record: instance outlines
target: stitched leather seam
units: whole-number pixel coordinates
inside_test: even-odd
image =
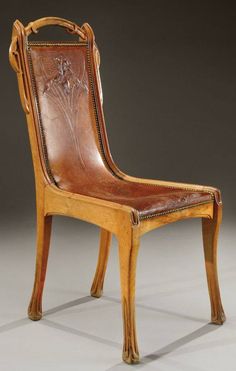
[[[190,208],[191,208],[205,204],[210,203],[210,201],[205,201],[203,202],[202,202],[192,205],[180,207],[181,208],[171,209],[171,210],[158,213],[151,214],[142,216],[143,215],[139,216],[140,220],[142,220],[149,219],[153,217],[160,216],[176,212]]]

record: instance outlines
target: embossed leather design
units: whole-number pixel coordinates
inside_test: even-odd
[[[55,45],[47,46],[30,45],[30,51],[32,66],[32,82],[35,83],[36,103],[39,107],[39,118],[45,140],[46,154],[51,173],[56,184],[61,189],[110,201],[130,206],[138,210],[141,218],[195,205],[212,201],[212,196],[211,192],[192,191],[183,189],[137,183],[121,179],[112,172],[103,157],[96,122],[91,87],[88,70],[88,63],[86,51],[86,45],[70,46]]]

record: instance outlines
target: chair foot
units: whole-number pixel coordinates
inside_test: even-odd
[[[122,357],[124,362],[128,364],[136,364],[140,362],[139,356],[140,355],[131,349],[128,350],[124,351],[123,350],[123,354]]]
[[[41,319],[42,318],[42,314],[41,303],[34,301],[33,298],[32,298],[28,308],[28,317],[33,321],[37,321]]]
[[[211,323],[217,325],[224,325],[222,324],[226,321],[226,317],[223,309],[222,306],[218,313],[216,313],[212,315],[211,319]]]
[[[39,321],[42,317],[42,313],[38,313],[28,312],[28,318],[33,321]]]
[[[103,291],[99,286],[95,286],[97,287],[92,286],[90,293],[91,296],[95,298],[100,298],[102,295]]]

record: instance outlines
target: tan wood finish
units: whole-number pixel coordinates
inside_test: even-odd
[[[124,337],[123,358],[126,363],[136,363],[140,360],[136,337],[135,322],[135,279],[136,263],[141,235],[163,225],[187,218],[202,218],[205,260],[212,314],[211,321],[216,324],[222,324],[225,318],[221,302],[217,274],[216,260],[218,235],[222,211],[222,201],[213,199],[209,202],[140,220],[137,210],[129,206],[106,200],[66,191],[58,188],[52,181],[48,175],[39,144],[40,134],[36,124],[37,120],[37,114],[33,100],[33,95],[28,66],[24,62],[26,51],[25,45],[27,38],[32,32],[36,32],[41,27],[49,25],[58,25],[78,35],[80,39],[86,41],[86,25],[80,27],[73,23],[59,18],[50,17],[31,22],[26,28],[18,21],[14,22],[10,55],[10,62],[17,74],[22,105],[26,114],[34,167],[36,191],[37,215],[37,248],[35,282],[28,312],[30,320],[39,320],[42,316],[42,296],[45,279],[50,241],[52,215],[65,215],[70,217],[77,218],[101,227],[100,249],[97,268],[91,290],[91,296],[100,297],[102,293],[104,279],[109,253],[112,233],[116,236],[119,244],[119,251],[121,290],[123,313]],[[162,184],[167,186],[214,193],[214,188],[179,183],[148,180],[130,177],[120,171],[113,162],[106,140],[105,142],[105,151],[110,167],[121,175],[123,179],[139,183]],[[95,50],[94,55],[98,67],[99,59],[99,51]],[[99,75],[98,68],[95,73]]]
[[[109,254],[112,236],[111,232],[108,231],[102,228],[101,227],[100,240],[99,256],[98,258],[97,267],[95,275],[92,286],[91,287],[91,296],[99,298],[102,294],[104,281],[106,270]]]

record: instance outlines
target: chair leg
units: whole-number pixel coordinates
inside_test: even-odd
[[[91,296],[98,298],[102,295],[104,281],[107,265],[110,249],[112,233],[102,228],[101,227],[100,236],[100,243],[99,254],[96,271],[93,282],[91,288]]]
[[[208,286],[211,305],[211,322],[215,324],[220,325],[225,321],[225,316],[221,300],[219,285],[218,281],[217,266],[217,246],[219,230],[220,225],[222,217],[222,205],[215,205],[214,210],[214,215],[213,219],[202,219],[203,242],[204,246],[204,252]]]
[[[42,315],[42,296],[44,285],[46,273],[50,241],[51,230],[52,218],[50,215],[45,217],[42,213],[37,215],[37,248],[36,265],[35,278],[33,290],[31,300],[28,309],[28,315],[31,320],[36,321],[41,319]]]
[[[139,237],[132,233],[128,236],[124,235],[119,238],[119,256],[120,266],[121,288],[122,303],[123,315],[123,330],[124,334],[123,355],[123,359],[126,363],[131,364],[139,362],[139,354],[136,336],[135,313],[135,289],[136,269],[136,265],[137,257],[139,246]]]

